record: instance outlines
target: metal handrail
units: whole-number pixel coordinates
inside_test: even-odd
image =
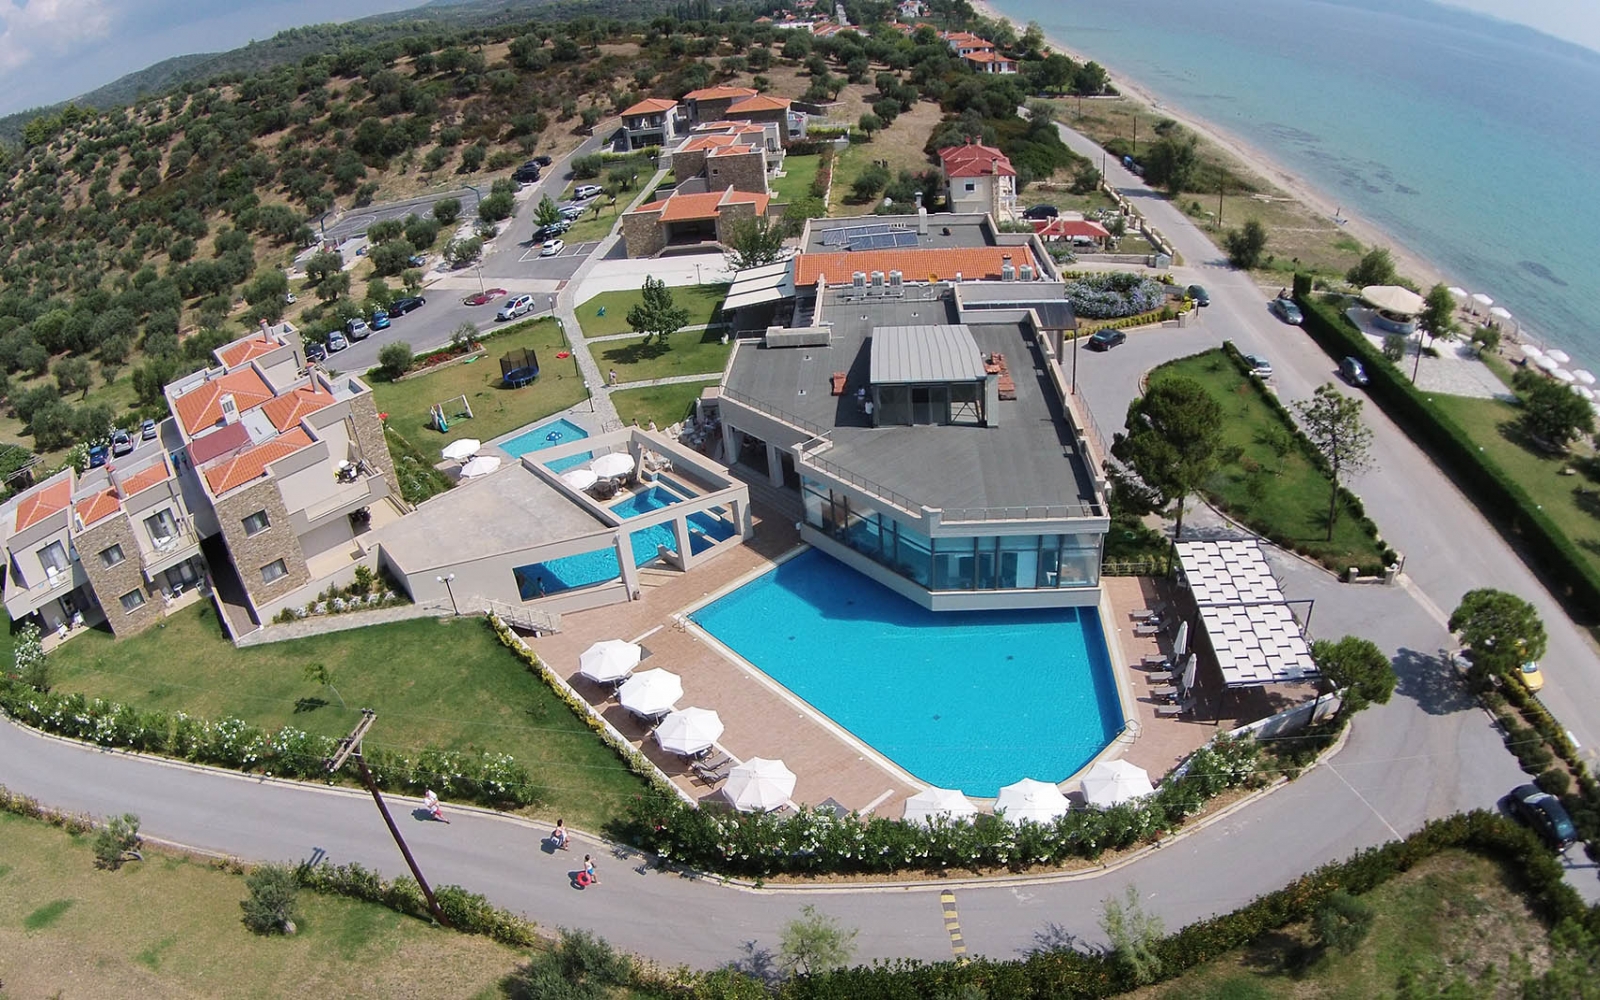
[[[486,613],[492,613],[507,623],[522,625],[530,629],[546,633],[561,632],[561,617],[559,613],[511,605],[504,602],[478,597],[472,603],[482,607]]]
[[[1102,505],[1090,503],[1017,507],[946,509],[942,512],[942,523],[986,522],[1010,520],[1059,520],[1075,518],[1098,518],[1106,516]]]
[[[789,413],[762,401],[725,387],[720,394],[720,398],[733,401],[761,412],[818,436],[826,433],[826,429],[805,419]]]

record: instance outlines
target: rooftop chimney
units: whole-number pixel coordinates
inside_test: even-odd
[[[926,208],[921,206],[919,199],[917,230],[919,236],[926,236],[928,224],[928,213]]]

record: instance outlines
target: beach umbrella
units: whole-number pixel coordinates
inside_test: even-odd
[[[1550,372],[1552,377],[1562,382],[1571,384],[1575,383],[1576,379],[1572,372],[1558,367]]]
[[[1186,693],[1194,690],[1197,678],[1197,667],[1198,663],[1196,654],[1191,653],[1188,657],[1184,672],[1181,679],[1182,688]]]
[[[1571,358],[1567,353],[1559,349],[1551,349],[1546,352],[1547,356],[1564,365],[1570,362]]]
[[[1547,371],[1552,371],[1560,367],[1560,362],[1548,355],[1546,355],[1533,359],[1536,366]]]
[[[449,444],[442,449],[441,453],[445,459],[459,462],[468,459],[477,454],[481,447],[480,441],[476,439],[460,439]]]
[[[1470,296],[1470,300],[1474,308],[1480,307],[1486,310],[1493,306],[1494,300],[1489,296],[1483,293],[1476,293]]]
[[[1536,346],[1531,344],[1521,344],[1520,350],[1525,357],[1532,358],[1537,358],[1542,357],[1544,352]]]
[[[577,468],[562,474],[560,478],[563,483],[576,490],[581,491],[587,490],[597,482],[599,477],[591,469]]]
[[[1592,401],[1595,397],[1595,392],[1586,386],[1577,384],[1572,384],[1568,386],[1575,394],[1587,401]]]
[[[1086,804],[1106,808],[1154,793],[1147,771],[1125,760],[1098,761],[1081,780],[1082,791]]]
[[[1489,311],[1489,315],[1496,320],[1504,322],[1512,320],[1512,314],[1502,306],[1494,306]]]
[[[501,464],[501,459],[496,456],[478,456],[467,462],[461,467],[460,474],[462,478],[473,478],[486,475],[497,470]]]
[[[696,707],[669,712],[653,733],[659,747],[668,752],[686,756],[699,753],[711,747],[724,731],[724,725],[715,711]]]
[[[1187,650],[1189,634],[1189,623],[1186,621],[1182,621],[1178,628],[1174,646],[1174,659],[1182,657]]]
[[[903,818],[906,822],[932,822],[935,817],[944,816],[950,819],[968,819],[978,814],[978,808],[959,790],[929,787],[907,799],[904,807]]]
[[[618,639],[610,639],[594,643],[580,655],[580,675],[598,683],[610,683],[626,677],[641,662],[642,648],[634,643]]]
[[[1466,289],[1456,286],[1450,286],[1447,290],[1452,297],[1458,302],[1464,301],[1470,296]]]
[[[724,795],[738,810],[768,812],[787,804],[793,792],[797,777],[781,761],[761,758],[753,758],[732,768],[722,789]]]
[[[618,692],[619,701],[625,709],[637,715],[648,717],[662,715],[672,710],[676,702],[683,694],[681,680],[678,675],[663,669],[651,669],[634,674],[622,685]]]
[[[598,457],[591,462],[590,467],[599,478],[611,478],[625,476],[633,470],[635,464],[632,456],[626,452],[613,452]]]
[[[1027,778],[1001,788],[996,801],[996,812],[1003,815],[1006,820],[1014,824],[1025,820],[1043,824],[1051,822],[1069,811],[1070,805],[1066,797],[1054,784]]]
[[[1596,375],[1585,369],[1574,369],[1573,373],[1577,381],[1585,385],[1594,385],[1596,381]]]

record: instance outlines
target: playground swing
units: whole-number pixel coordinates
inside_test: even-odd
[[[450,421],[473,417],[472,410],[465,394],[432,405],[430,412],[430,424],[441,433],[448,432]]]

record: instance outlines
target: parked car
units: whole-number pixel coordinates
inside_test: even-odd
[[[329,333],[326,340],[326,349],[328,353],[336,353],[344,350],[348,348],[349,344],[344,335],[339,330],[334,330]]]
[[[502,288],[492,288],[467,296],[462,303],[469,306],[478,306],[486,304],[508,293]]]
[[[133,440],[127,431],[121,428],[117,428],[112,431],[111,440],[111,450],[113,456],[120,456],[131,453],[135,447]]]
[[[495,316],[497,320],[511,320],[522,316],[532,311],[533,307],[533,296],[524,294],[506,300]]]
[[[513,181],[520,184],[524,184],[537,182],[541,176],[541,168],[537,162],[530,160],[518,167],[512,176]]]
[[[1530,825],[1548,844],[1558,850],[1563,850],[1577,840],[1577,832],[1571,818],[1557,797],[1531,784],[1515,787],[1508,797],[1507,804],[1513,815]]]
[[[574,198],[578,200],[587,200],[596,197],[602,193],[602,189],[599,185],[585,184],[576,186],[574,193]]]
[[[312,342],[305,345],[305,356],[308,363],[317,363],[325,360],[327,356],[327,351],[323,344],[316,342]]]
[[[89,468],[94,468],[103,466],[107,463],[109,456],[109,449],[104,443],[90,446],[88,454],[89,462]]]
[[[548,167],[553,163],[552,158],[546,154],[535,155],[530,162],[534,163],[542,167]]]
[[[146,441],[155,439],[157,435],[157,424],[153,419],[147,418],[141,422],[141,439]]]
[[[564,218],[558,221],[537,229],[533,235],[533,241],[542,242],[560,235],[571,229],[572,221]]]
[[[1364,387],[1368,385],[1369,378],[1361,362],[1353,357],[1346,357],[1340,362],[1339,370],[1342,377],[1350,384],[1357,387]]]
[[[1268,304],[1271,312],[1284,322],[1293,325],[1300,325],[1303,321],[1303,316],[1298,307],[1292,300],[1282,297],[1276,297]]]
[[[428,255],[424,253],[415,254],[408,258],[407,263],[409,267],[418,268],[425,266],[428,260]]]
[[[344,332],[350,341],[357,341],[366,339],[371,334],[372,329],[364,319],[354,318],[347,321]]]
[[[1059,210],[1057,206],[1046,204],[1040,204],[1028,207],[1023,214],[1025,218],[1031,220],[1038,220],[1053,219],[1059,217]]]
[[[540,254],[541,257],[550,257],[558,255],[564,249],[565,245],[563,240],[557,238],[548,240],[541,245]]]
[[[1127,337],[1125,331],[1119,330],[1103,329],[1095,332],[1088,340],[1087,347],[1092,350],[1101,351],[1106,351],[1125,342]]]
[[[1210,305],[1209,295],[1203,287],[1197,284],[1192,284],[1186,288],[1186,295],[1195,302],[1197,306],[1204,307]]]
[[[1518,673],[1519,679],[1529,692],[1536,693],[1542,689],[1544,681],[1539,663],[1535,661],[1523,662]]]
[[[414,296],[407,296],[395,300],[389,308],[388,312],[391,319],[398,317],[422,307],[426,302],[425,298]]]
[[[569,220],[575,220],[581,216],[585,210],[584,206],[578,205],[568,205],[561,208],[560,212],[564,219]]]
[[[370,325],[373,330],[381,330],[389,328],[391,323],[389,313],[383,309],[378,309],[374,311]]]
[[[1244,355],[1244,359],[1250,366],[1250,375],[1262,378],[1269,378],[1273,373],[1272,366],[1268,360],[1258,355]]]

